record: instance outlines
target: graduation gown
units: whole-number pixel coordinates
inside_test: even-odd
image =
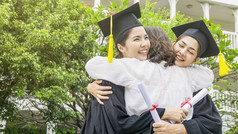
[[[93,97],[83,126],[82,127],[80,133],[83,134],[148,134],[153,133],[153,128],[152,126],[153,122],[152,117],[149,111],[143,113],[142,115],[138,116],[135,115],[131,116],[128,115],[125,109],[124,91],[124,87],[116,85],[110,82],[104,81],[103,80],[102,85],[113,87],[112,88],[113,94],[108,96],[111,98],[108,100],[104,100],[104,105],[99,104],[95,98]],[[194,109],[193,118],[190,120],[182,122],[185,127],[188,134],[221,134],[222,132],[221,127],[222,129],[222,122],[219,114],[216,108],[209,95],[208,95],[194,105]],[[159,113],[160,117],[162,117],[165,109],[161,108],[156,108],[157,112]],[[194,95],[199,92],[195,92]],[[131,97],[136,97],[135,95]]]
[[[149,111],[145,112],[139,116],[135,115],[129,116],[126,111],[125,107],[124,92],[124,87],[116,85],[112,83],[107,81],[103,81],[102,84],[104,86],[111,86],[112,88],[113,94],[109,95],[110,99],[108,100],[104,100],[104,105],[99,104],[93,96],[90,104],[86,119],[80,131],[81,134],[146,134],[153,133],[153,128],[151,127],[153,122],[152,116],[151,115]],[[160,108],[156,108],[157,112],[159,113],[160,117],[162,117],[165,110],[166,109]],[[135,97],[137,96],[133,96],[131,97]]]
[[[184,68],[185,67],[171,66],[165,67],[166,62],[164,60],[159,64],[150,62],[149,60],[141,61],[137,59],[133,58],[128,58],[114,59],[112,63],[108,63],[108,58],[106,57],[96,56],[88,61],[85,68],[90,77],[94,79],[98,79],[107,80],[117,85],[125,86],[125,94],[126,110],[129,115],[140,115],[147,110],[147,106],[137,86],[139,83],[143,82],[152,103],[160,107],[165,108],[173,108],[180,107],[182,103],[189,98],[193,98],[193,93],[203,88],[210,87],[214,79],[214,75],[212,70],[206,67],[201,66],[197,65],[192,65],[188,67]],[[190,111],[191,116],[189,116],[185,119],[192,119],[192,108]],[[136,96],[138,97],[131,97]]]
[[[187,121],[184,121],[183,124],[185,127],[188,134],[222,134],[222,121],[220,116],[212,100],[209,95],[206,95],[205,97],[196,104],[192,107],[194,107],[194,111],[192,119]],[[193,96],[197,94],[200,90],[193,94]]]

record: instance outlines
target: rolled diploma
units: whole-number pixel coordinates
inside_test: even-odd
[[[200,92],[195,95],[189,102],[191,105],[192,103],[192,106],[193,106],[204,97],[208,94],[208,90],[205,88],[203,88]],[[188,110],[191,108],[191,107],[187,102],[182,108]]]
[[[208,90],[205,88],[203,88],[200,92],[195,95],[195,96],[188,102],[193,106],[204,97],[208,94]],[[187,103],[181,108],[188,110],[192,107]],[[168,121],[172,124],[173,124],[176,122],[174,121]]]
[[[143,83],[139,83],[138,86],[139,89],[147,105],[149,109],[152,109],[153,108],[150,98],[149,98],[145,87]],[[150,112],[155,123],[156,122],[161,122],[161,121],[156,109],[152,111],[150,111]]]

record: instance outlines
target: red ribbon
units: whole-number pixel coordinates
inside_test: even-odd
[[[153,108],[149,109],[149,111],[151,111],[155,110],[158,106],[159,105],[152,105]]]
[[[185,102],[181,103],[181,107],[182,107],[186,104],[189,104],[191,108],[192,106],[192,105],[189,101],[192,99],[189,97],[187,98],[185,98]]]

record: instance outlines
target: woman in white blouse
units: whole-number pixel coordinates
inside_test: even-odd
[[[193,64],[204,54],[198,53],[201,51],[205,52],[207,50],[200,50],[199,39],[201,38],[195,38],[185,33],[184,35],[180,36],[178,40],[172,44],[177,55],[175,59],[175,66],[164,67],[166,62],[159,63],[161,64],[154,63],[148,60],[141,61],[137,59],[129,57],[130,58],[114,59],[113,63],[108,63],[106,57],[102,57],[98,56],[88,61],[85,67],[90,77],[94,79],[102,79],[110,81],[115,84],[124,86],[126,87],[125,92],[126,107],[129,115],[135,114],[139,115],[148,109],[147,107],[137,87],[137,83],[143,81],[148,90],[149,95],[152,101],[152,103],[156,104],[160,107],[168,108],[175,107],[180,107],[183,102],[188,99],[192,97],[192,93],[203,88],[207,88],[212,84],[214,76],[212,71],[208,68],[196,65]],[[194,35],[199,35],[203,34],[199,29],[191,29],[199,33]],[[143,53],[139,51],[135,54],[140,54]],[[124,52],[122,48],[118,51]],[[192,23],[201,23],[201,21],[197,22]],[[187,28],[189,30],[192,28]]]

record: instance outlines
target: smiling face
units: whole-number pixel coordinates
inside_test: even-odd
[[[198,61],[199,59],[199,57],[197,57],[199,49],[199,45],[197,41],[193,38],[189,36],[184,36],[176,42],[173,43],[173,47],[175,52],[176,52],[175,65],[179,66],[180,67],[188,67],[189,65],[194,63]]]
[[[144,27],[140,26],[138,27],[136,27],[132,28],[128,36],[126,41],[125,42],[125,46],[123,46],[120,44],[117,45],[117,46],[119,50],[122,54],[124,58],[135,58],[139,60],[145,60],[147,59],[147,55],[150,48],[150,42],[147,33],[145,31]]]

